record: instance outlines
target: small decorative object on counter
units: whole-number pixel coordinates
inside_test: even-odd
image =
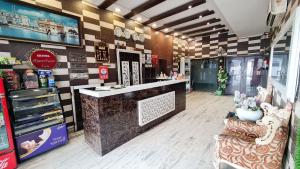
[[[35,75],[34,71],[29,69],[28,71],[27,69],[23,75],[23,80],[25,85],[25,89],[34,89],[39,87],[38,78],[36,74]]]
[[[8,85],[8,90],[19,90],[21,88],[20,81],[20,77],[16,72],[12,71],[6,71],[2,73],[5,74],[5,78]]]

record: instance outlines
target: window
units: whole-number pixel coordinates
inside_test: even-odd
[[[272,78],[273,79],[283,85],[286,86],[287,79],[288,65],[289,57],[289,53],[274,53],[273,57],[272,66],[272,70],[271,74]]]

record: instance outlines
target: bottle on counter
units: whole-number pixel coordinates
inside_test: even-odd
[[[35,74],[33,70],[28,69],[28,71],[27,69],[23,75],[23,79],[25,87],[25,89],[34,89],[39,87],[38,78],[39,77]]]

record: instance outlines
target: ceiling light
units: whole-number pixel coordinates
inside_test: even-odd
[[[143,18],[139,17],[138,16],[137,21],[141,21],[142,19]]]
[[[219,34],[220,34],[220,32],[216,33]]]
[[[217,28],[213,27],[213,31],[214,30]]]
[[[153,22],[152,27],[156,27],[157,26],[155,22],[154,24]]]
[[[191,37],[190,39],[189,37],[188,41],[192,41]]]
[[[120,8],[115,8],[115,12],[119,13],[121,11]]]
[[[184,35],[180,38],[184,39],[186,37]]]
[[[174,36],[177,36],[179,34],[176,32],[175,31]]]
[[[169,36],[170,35],[166,35],[167,39]]]
[[[190,5],[189,4],[188,9],[191,9],[193,7]]]
[[[207,26],[208,25],[211,23],[207,22]]]
[[[156,31],[155,34],[158,34],[160,32]]]
[[[168,30],[168,28],[165,28],[164,31],[167,32]]]
[[[199,18],[202,18],[202,15],[200,15]]]

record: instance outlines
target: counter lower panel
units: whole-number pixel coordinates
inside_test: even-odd
[[[164,86],[142,90],[116,95],[99,98],[82,94],[81,95],[82,106],[84,125],[84,133],[86,142],[99,154],[103,155],[109,152],[140,134],[162,122],[174,115],[186,109],[186,99],[185,82],[180,83]],[[162,110],[157,109],[158,115],[149,110],[151,120],[144,117],[144,123],[139,118],[139,110],[143,104],[144,111],[148,105],[150,110],[154,108],[151,102],[157,104],[157,99],[163,99],[168,97],[170,101],[164,101],[168,105],[160,104],[161,108],[167,113],[161,112]],[[171,99],[172,95],[171,93],[175,93],[175,103],[172,103]],[[175,104],[175,108],[171,107]],[[156,99],[150,99],[153,97]]]

